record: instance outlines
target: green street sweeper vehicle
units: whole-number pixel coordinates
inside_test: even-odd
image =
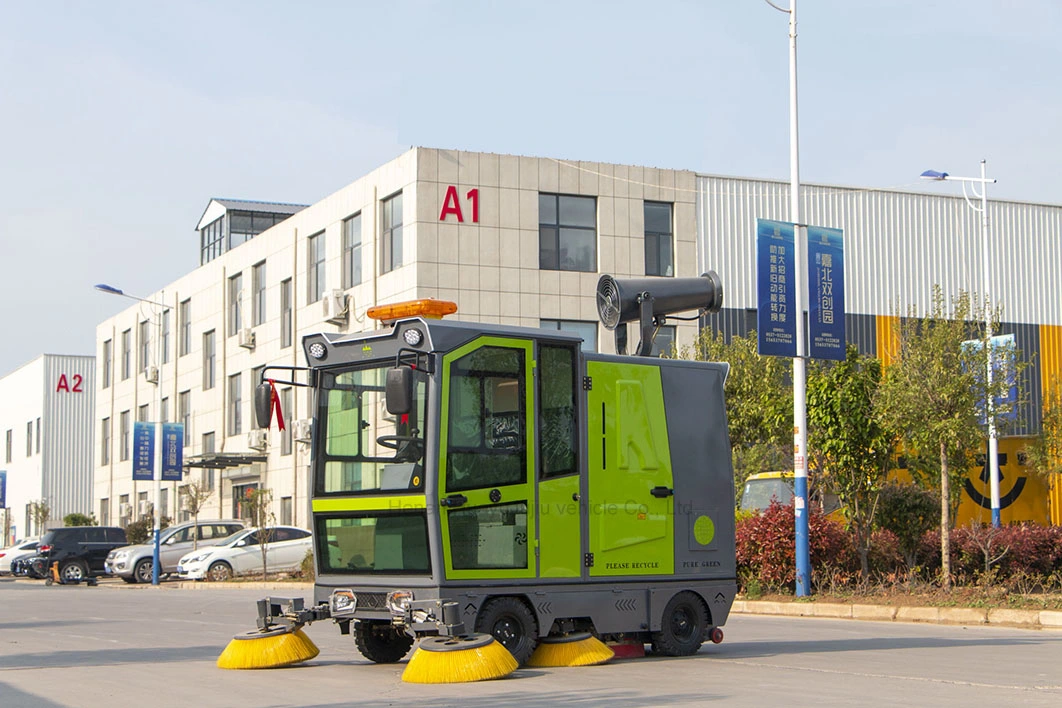
[[[300,625],[319,619],[334,619],[366,658],[378,663],[399,662],[418,637],[490,633],[522,665],[543,639],[589,632],[602,640],[652,645],[654,653],[673,656],[694,654],[706,639],[719,642],[736,592],[733,479],[724,395],[728,364],[584,352],[579,337],[565,332],[441,319],[457,309],[452,302],[421,300],[370,309],[385,328],[360,334],[322,333],[303,338],[307,368],[267,367],[255,396],[260,424],[268,426],[277,380],[312,387],[312,524],[316,575],[313,606],[268,598],[259,603],[259,629],[266,633],[283,621]],[[721,306],[722,286],[712,272],[698,278],[622,280],[601,276],[597,301],[603,324],[617,332],[617,351],[624,352],[627,321],[640,324],[639,354],[648,354],[653,333],[669,314],[681,311],[715,312]]]

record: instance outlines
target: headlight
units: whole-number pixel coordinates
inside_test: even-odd
[[[329,606],[331,617],[353,616],[357,608],[357,598],[353,591],[349,589],[338,589],[333,591],[329,599]]]
[[[198,563],[208,558],[212,554],[209,552],[205,552],[186,559],[181,563],[183,564]]]
[[[120,551],[114,554],[115,560],[126,560],[129,556],[129,551]]]
[[[408,590],[397,590],[389,593],[387,597],[386,604],[392,615],[399,615],[404,616],[408,610],[413,599],[413,592]]]

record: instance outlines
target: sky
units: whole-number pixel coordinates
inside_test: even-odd
[[[156,291],[199,265],[196,224],[212,196],[310,204],[336,191],[415,145],[693,170],[708,174],[789,180],[788,16],[761,0],[525,1],[257,2],[180,0],[7,2],[0,10],[0,376],[44,353],[93,354],[96,324],[126,308],[130,301],[93,291],[95,283],[108,283],[135,294]],[[916,175],[929,168],[971,177],[987,159],[991,197],[1062,205],[1062,83],[1056,73],[1062,65],[1062,4],[1052,0],[798,0],[799,173],[803,182],[957,194],[957,185],[920,182]]]

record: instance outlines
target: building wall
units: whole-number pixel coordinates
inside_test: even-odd
[[[674,259],[677,276],[696,276],[695,174],[688,172],[477,153],[415,148],[156,292],[139,294],[170,308],[169,361],[159,368],[170,419],[175,419],[179,394],[188,391],[192,404],[184,451],[186,458],[204,453],[203,435],[214,432],[216,452],[249,452],[247,434],[252,426],[252,369],[266,364],[302,366],[298,343],[303,335],[323,331],[359,332],[375,328],[365,311],[374,305],[427,296],[456,301],[461,319],[537,327],[542,319],[580,320],[597,326],[595,287],[601,273],[644,277],[643,200],[673,202]],[[93,497],[98,513],[118,522],[121,499],[125,495],[135,518],[138,497],[153,498],[153,483],[131,481],[131,463],[119,454],[121,412],[135,419],[139,406],[148,405],[148,420],[155,420],[155,389],[136,368],[139,322],[152,320],[152,306],[137,303],[97,326],[97,355],[102,369],[104,341],[112,341],[111,384],[105,389],[100,371],[94,438],[101,441],[103,420],[108,418],[112,450],[107,463],[96,453]],[[232,488],[252,483],[273,490],[275,515],[281,521],[284,507],[291,506],[291,523],[308,525],[308,447],[295,443],[291,455],[281,455],[281,437],[275,426],[268,434],[268,461],[215,474],[216,490],[200,515],[228,517],[234,513]],[[539,192],[596,196],[596,270],[592,272],[547,271],[539,269]],[[343,287],[343,220],[360,213],[362,282],[345,289],[350,314],[345,325],[326,323],[321,302],[308,302],[309,238],[323,232],[326,246],[325,291]],[[386,274],[381,267],[382,203],[400,191],[403,198],[403,265]],[[241,348],[237,334],[228,332],[228,281],[242,272],[244,326],[254,330],[255,349]],[[293,346],[281,347],[280,282],[290,278],[295,305]],[[266,321],[255,327],[252,322],[252,267],[266,262]],[[228,435],[229,376],[240,373],[242,433]],[[203,389],[203,334],[216,332],[216,378],[214,388]],[[180,302],[191,299],[191,351],[185,356],[176,356]],[[284,410],[287,419],[310,417],[308,391],[298,388],[292,390],[293,410]],[[121,335],[128,328],[133,339],[133,375],[121,378]],[[442,212],[450,186],[455,189],[463,220]],[[692,343],[697,325],[685,322],[677,327],[679,345]],[[166,514],[174,517],[180,484],[169,483]],[[210,473],[192,468],[183,483],[207,481]],[[598,350],[613,351],[613,341],[598,327]],[[478,189],[476,221],[468,193]],[[190,239],[190,259],[197,254]]]
[[[28,506],[30,502],[44,501],[49,507],[50,517],[44,528],[61,527],[63,516],[74,512],[91,514],[92,454],[91,422],[94,414],[94,356],[84,356],[43,354],[0,379],[0,468],[7,471],[8,540],[35,532],[28,520]],[[7,440],[8,430],[11,435],[10,462],[8,458]],[[4,520],[0,515],[0,538]]]

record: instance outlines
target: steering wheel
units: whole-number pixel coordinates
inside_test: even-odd
[[[418,437],[410,435],[384,435],[377,438],[376,442],[383,447],[396,451],[396,460],[410,458],[415,460],[423,455],[423,440]]]

